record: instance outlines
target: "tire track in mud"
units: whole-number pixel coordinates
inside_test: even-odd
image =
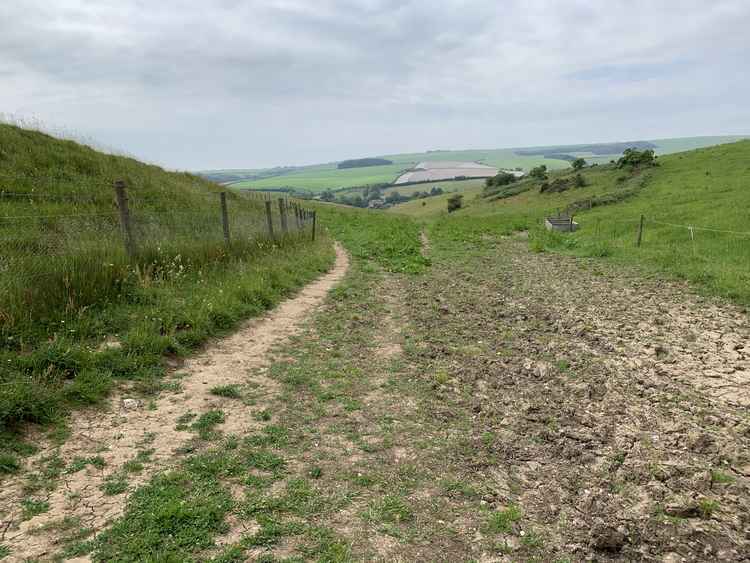
[[[153,475],[174,465],[177,447],[192,439],[193,435],[183,424],[178,430],[179,418],[186,413],[199,413],[220,408],[226,415],[221,428],[225,433],[245,433],[263,425],[252,416],[252,411],[242,402],[209,394],[213,386],[248,383],[248,375],[252,375],[254,398],[260,403],[280,390],[278,383],[256,372],[270,364],[268,353],[272,348],[300,331],[310,312],[321,305],[328,293],[345,275],[349,266],[349,258],[341,246],[336,244],[336,264],[330,271],[301,290],[297,296],[284,302],[261,318],[252,320],[233,334],[188,360],[180,371],[180,390],[174,393],[162,394],[150,408],[121,396],[112,398],[109,411],[93,410],[75,413],[69,423],[73,433],[57,451],[48,448],[30,460],[30,465],[53,452],[67,463],[78,457],[102,456],[107,465],[102,469],[88,467],[75,473],[62,475],[57,488],[47,494],[48,511],[24,522],[20,501],[25,497],[23,477],[7,481],[0,493],[0,530],[5,530],[0,542],[12,550],[8,561],[21,561],[31,558],[50,556],[56,551],[58,540],[47,526],[66,517],[80,518],[81,525],[97,531],[122,513],[127,503],[127,493],[107,496],[101,489],[108,476],[116,472],[126,462],[134,459],[144,446],[154,450],[151,461],[140,474],[129,476],[129,490],[148,481]]]

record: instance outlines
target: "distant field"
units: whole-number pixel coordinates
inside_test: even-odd
[[[249,188],[261,190],[265,189],[290,187],[298,190],[316,193],[329,189],[334,190],[342,188],[372,184],[393,182],[408,165],[399,164],[343,169],[337,169],[335,164],[307,168],[281,176],[234,183],[232,187],[242,189]]]
[[[238,177],[267,176],[262,178],[242,180],[231,184],[234,188],[264,190],[286,188],[317,194],[329,189],[336,190],[344,188],[394,182],[399,175],[419,162],[440,160],[477,162],[498,168],[513,169],[519,167],[526,171],[543,163],[550,171],[569,168],[568,161],[536,155],[520,155],[516,152],[540,147],[499,149],[445,150],[416,153],[381,155],[386,159],[393,161],[393,165],[373,166],[337,170],[337,162],[293,168],[204,171],[200,173],[217,181],[234,179]],[[650,140],[656,147],[657,154],[667,154],[735,141],[743,138],[736,136],[698,137]],[[593,155],[589,152],[580,152],[580,145],[556,146],[554,151],[571,156],[583,156],[590,163],[605,164],[618,155]]]

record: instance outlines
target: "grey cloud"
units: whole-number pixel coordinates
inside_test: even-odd
[[[299,0],[256,1],[207,0],[199,4],[185,0],[144,1],[6,0],[0,6],[0,111],[30,115],[72,128],[147,159],[180,168],[243,167],[304,162],[435,147],[497,147],[642,137],[656,130],[656,135],[750,132],[747,113],[737,113],[750,88],[745,58],[750,7],[745,0],[675,0],[655,3],[644,0],[493,1]],[[733,123],[732,132],[715,128]],[[649,114],[648,124],[638,118]]]

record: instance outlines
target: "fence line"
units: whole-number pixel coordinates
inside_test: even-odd
[[[10,198],[0,204],[0,328],[11,319],[32,318],[43,307],[56,307],[73,310],[106,299],[118,299],[126,272],[144,271],[148,277],[155,273],[166,281],[177,264],[184,264],[198,273],[205,265],[217,263],[231,257],[250,256],[269,245],[294,237],[316,240],[316,212],[280,194],[274,206],[268,197],[257,198],[239,194],[229,197],[229,191],[204,191],[186,201],[187,209],[179,207],[179,201],[149,198],[153,205],[138,197],[129,198],[127,185],[120,184],[106,192],[98,191],[98,205],[60,207],[61,213],[51,214],[52,209],[40,205],[38,214],[24,213],[35,209],[36,201],[29,207],[21,200],[16,207]],[[171,202],[177,209],[163,211]]]

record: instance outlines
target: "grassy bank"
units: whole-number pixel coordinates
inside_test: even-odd
[[[433,235],[438,240],[442,238],[480,242],[485,234],[506,234],[521,230],[529,230],[532,247],[539,251],[547,249],[615,260],[688,280],[704,291],[746,304],[750,303],[750,232],[745,211],[750,203],[750,193],[748,189],[750,142],[745,141],[659,157],[658,166],[639,170],[619,169],[612,165],[589,167],[580,171],[587,185],[554,193],[540,193],[540,181],[526,180],[512,187],[517,193],[508,197],[496,193],[467,203],[466,208],[446,217],[434,216]],[[540,228],[544,217],[568,209],[573,210],[581,229],[574,234],[551,234]],[[551,173],[548,182],[572,178],[573,172]],[[645,216],[641,247],[636,246],[641,215]]]
[[[72,407],[98,402],[119,379],[135,380],[135,392],[152,393],[158,391],[166,357],[182,357],[212,336],[227,330],[244,318],[261,313],[331,266],[334,256],[330,240],[322,236],[313,244],[307,232],[280,237],[278,212],[274,216],[276,239],[269,240],[263,203],[227,193],[231,243],[224,240],[217,186],[188,174],[173,173],[126,158],[103,154],[81,145],[7,125],[0,125],[0,267],[3,271],[0,298],[0,453],[5,459],[0,471],[11,472],[18,466],[16,456],[29,450],[19,445],[16,432],[26,423],[60,422]],[[135,252],[126,256],[112,184],[117,178],[127,182]]]

